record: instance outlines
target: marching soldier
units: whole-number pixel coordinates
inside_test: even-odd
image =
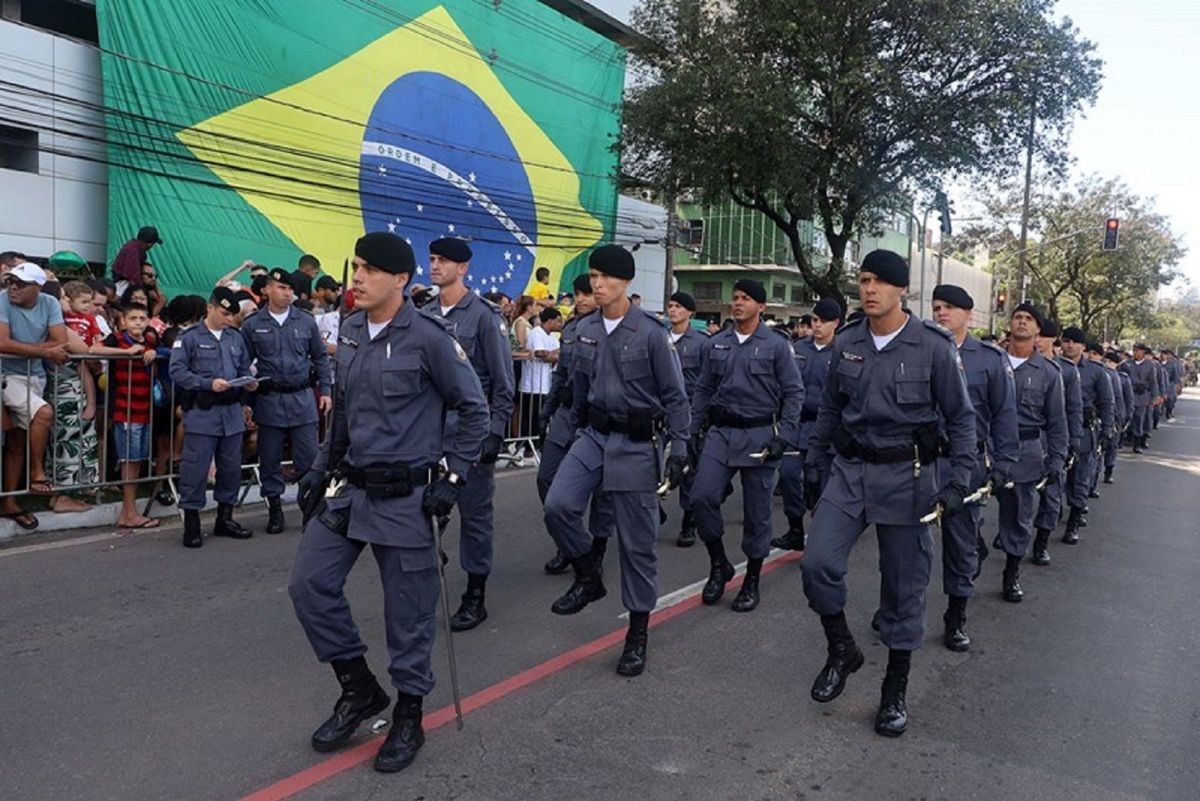
[[[209,465],[216,459],[216,485],[213,495],[219,506],[212,535],[247,540],[253,533],[232,519],[240,485],[242,445],[249,410],[243,406],[242,388],[230,385],[234,379],[249,379],[250,356],[234,325],[239,306],[234,292],[223,286],[213,289],[204,320],[179,336],[173,345],[169,365],[169,375],[176,389],[176,396],[183,410],[184,439],[179,481],[180,491],[178,505],[184,512],[183,546],[195,549],[203,545],[199,515],[204,506]],[[244,388],[252,392],[258,385],[251,380]]]
[[[1062,337],[1064,356],[1078,369],[1082,406],[1082,431],[1080,443],[1077,449],[1075,462],[1067,476],[1066,494],[1070,510],[1062,542],[1066,544],[1078,544],[1079,529],[1084,525],[1088,499],[1099,451],[1103,442],[1111,436],[1113,423],[1113,399],[1111,386],[1101,366],[1084,356],[1086,336],[1082,329],[1072,326],[1063,330]]]
[[[1109,377],[1114,397],[1114,432],[1104,443],[1103,454],[1104,484],[1113,484],[1113,472],[1115,468],[1121,438],[1129,423],[1133,413],[1133,397],[1132,388],[1127,375],[1117,370],[1121,357],[1116,351],[1103,352],[1103,364]]]
[[[429,518],[449,516],[488,430],[488,409],[479,380],[466,355],[443,322],[421,312],[404,300],[404,289],[416,264],[411,247],[397,235],[372,231],[355,244],[353,283],[356,310],[342,321],[335,361],[335,401],[331,430],[311,471],[300,481],[300,503],[306,522],[288,587],[297,616],[319,661],[330,663],[343,690],[330,717],[312,734],[312,747],[320,753],[335,750],[350,739],[361,722],[387,708],[390,699],[366,664],[365,649],[344,594],[345,579],[368,543],[380,571],[392,682],[398,692],[392,725],[373,762],[376,770],[393,773],[408,766],[423,743],[422,701],[434,686],[432,658],[439,590],[439,548]],[[457,415],[453,429],[442,422],[448,411]],[[440,476],[436,465],[444,458],[449,471]]]
[[[1177,357],[1173,350],[1164,348],[1160,352],[1160,357],[1165,369],[1167,380],[1167,387],[1164,393],[1164,409],[1165,419],[1170,420],[1174,418],[1174,408],[1183,385],[1185,370],[1183,364]]]
[[[1064,406],[1067,419],[1068,441],[1067,458],[1061,474],[1053,481],[1046,483],[1039,495],[1037,513],[1034,523],[1036,529],[1031,556],[1031,563],[1043,566],[1049,564],[1048,542],[1050,534],[1057,526],[1061,518],[1063,498],[1066,491],[1066,469],[1075,463],[1083,431],[1083,407],[1078,370],[1074,363],[1060,354],[1059,328],[1054,322],[1043,318],[1041,332],[1037,338],[1037,346],[1043,357],[1058,367],[1062,375]]]
[[[814,681],[811,694],[817,702],[830,702],[842,693],[847,677],[865,663],[845,618],[847,561],[854,544],[868,524],[877,528],[881,575],[880,637],[890,651],[874,730],[884,736],[900,736],[907,727],[906,691],[911,655],[923,643],[926,590],[931,570],[932,530],[919,519],[934,509],[950,518],[961,511],[975,461],[977,421],[950,334],[934,324],[907,315],[901,306],[909,280],[908,263],[898,254],[877,249],[864,258],[858,278],[864,317],[843,327],[833,344],[832,363],[806,461],[806,492],[819,493],[802,568],[804,591],[812,609],[820,615],[828,644],[828,660]],[[934,464],[939,452],[939,420],[944,421],[950,471],[939,483]],[[818,486],[831,444],[836,452],[823,493]]]
[[[998,489],[1000,547],[1006,555],[1002,596],[1008,602],[1017,603],[1023,601],[1023,591],[1019,583],[1019,567],[1032,539],[1039,484],[1045,489],[1062,480],[1068,455],[1068,430],[1062,370],[1058,363],[1047,358],[1034,345],[1047,322],[1032,304],[1025,302],[1015,308],[1010,318],[1011,330],[1007,351],[1016,384],[1020,457],[1012,473],[1012,486]],[[1045,548],[1046,529],[1039,528],[1034,557],[1035,565],[1049,562],[1039,560],[1037,547]]]
[[[771,547],[800,551],[805,550],[805,532],[803,518],[807,508],[803,496],[803,471],[807,452],[830,367],[833,339],[844,315],[841,306],[833,298],[823,298],[816,304],[810,317],[811,336],[795,340],[793,348],[805,391],[795,446],[799,453],[798,458],[785,456],[780,465],[780,484],[785,515],[789,526],[785,534],[771,541]],[[822,474],[821,489],[828,479],[828,474]]]
[[[555,476],[575,437],[577,429],[572,410],[574,401],[572,384],[573,354],[576,342],[576,328],[581,320],[596,310],[596,305],[589,276],[583,273],[574,279],[573,288],[575,301],[573,314],[562,329],[558,360],[553,370],[550,391],[542,404],[541,413],[546,433],[540,457],[536,482],[540,500],[544,503]],[[592,558],[598,564],[602,564],[609,540],[615,529],[611,511],[601,490],[593,495],[589,509],[589,532],[592,538]],[[544,572],[553,575],[559,575],[571,569],[571,561],[557,550],[555,556],[544,565]]]
[[[514,384],[512,363],[506,326],[499,308],[469,291],[464,282],[472,255],[470,247],[462,239],[443,237],[429,243],[430,281],[440,289],[435,302],[422,309],[445,319],[458,342],[467,353],[488,401],[490,420],[489,432],[482,445],[479,463],[472,467],[458,502],[460,521],[459,555],[461,568],[467,573],[468,583],[459,608],[451,618],[450,626],[453,631],[467,631],[487,620],[488,613],[484,604],[486,583],[492,567],[494,534],[493,501],[495,486],[495,466],[513,408]],[[448,436],[452,436],[457,417],[451,412],[446,421]]]
[[[1125,361],[1122,366],[1129,375],[1134,392],[1134,413],[1132,427],[1133,453],[1141,453],[1148,445],[1152,419],[1152,410],[1160,394],[1157,371],[1153,360],[1147,358],[1150,352],[1149,346],[1143,343],[1136,343],[1133,350],[1133,359]]]
[[[252,404],[254,419],[258,427],[258,447],[262,488],[269,510],[267,534],[281,533],[285,527],[281,498],[284,486],[281,464],[285,440],[291,440],[293,466],[298,476],[305,475],[316,457],[318,413],[325,414],[332,408],[329,357],[312,313],[292,306],[293,290],[291,274],[277,266],[271,270],[263,290],[268,304],[244,320],[240,332],[251,360],[256,360],[259,385]],[[314,404],[312,388],[315,375],[319,398]]]
[[[789,341],[774,335],[759,320],[765,308],[766,290],[758,281],[743,278],[734,283],[731,312],[734,326],[711,337],[692,402],[692,427],[694,440],[706,425],[703,449],[697,461],[693,489],[693,506],[701,540],[705,543],[710,561],[710,574],[702,592],[702,602],[711,605],[717,603],[735,572],[723,546],[724,523],[721,514],[724,491],[736,471],[741,473],[744,517],[742,547],[748,561],[744,581],[731,607],[738,612],[751,612],[760,601],[759,577],[763,563],[770,550],[772,498],[777,466],[790,443],[794,443],[805,392]],[[765,460],[751,455],[761,450],[766,454]]]
[[[976,417],[976,464],[967,487],[973,492],[990,481],[994,492],[1009,482],[1020,451],[1013,372],[1005,351],[992,344],[981,342],[966,332],[974,300],[963,288],[953,285],[940,285],[933,290],[932,312],[937,323],[952,333],[966,375],[969,394]],[[968,651],[971,642],[965,628],[967,602],[974,592],[974,582],[979,573],[979,544],[983,513],[983,506],[975,503],[962,513],[942,520],[943,589],[948,598],[948,609],[944,616],[944,645],[954,652]],[[944,468],[939,462],[939,477]]]
[[[619,538],[623,604],[630,613],[629,628],[616,672],[626,676],[638,676],[645,668],[649,614],[657,602],[657,571],[655,547],[659,526],[659,507],[654,488],[660,483],[661,440],[671,443],[665,471],[670,484],[677,487],[687,467],[689,412],[682,374],[667,333],[653,316],[635,306],[626,294],[635,270],[633,255],[616,244],[598,247],[589,255],[589,274],[600,313],[584,317],[577,326],[572,377],[574,402],[571,410],[581,429],[559,469],[545,501],[545,521],[561,552],[571,559],[576,578],[568,591],[551,605],[553,614],[572,615],[606,594],[598,565],[591,555],[591,539],[582,521],[584,508],[597,489],[602,489],[612,506]]]
[[[686,392],[690,401],[695,397],[696,387],[701,374],[702,357],[708,345],[709,337],[691,326],[691,319],[696,310],[696,302],[689,293],[677,292],[670,297],[667,306],[667,317],[670,327],[670,337],[681,365]],[[693,510],[692,491],[695,475],[694,471],[687,471],[680,485],[680,504],[683,514],[681,529],[676,541],[677,547],[692,547],[696,538],[696,524]],[[694,447],[697,440],[693,439],[693,454],[699,450]]]

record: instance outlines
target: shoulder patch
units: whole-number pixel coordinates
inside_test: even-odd
[[[865,315],[844,323],[836,329],[836,333],[840,333],[854,328],[864,323],[867,319]]]
[[[180,339],[176,339],[172,345],[172,349],[183,349],[183,341],[180,337]]]
[[[456,355],[460,361],[467,361],[467,355],[457,340],[452,338],[452,342]]]
[[[953,340],[953,336],[950,331],[933,321],[921,317],[921,319],[927,329],[937,332],[940,335],[949,340]]]
[[[980,340],[980,344],[986,349],[990,349],[1000,356],[1007,358],[1007,351],[992,342]]]

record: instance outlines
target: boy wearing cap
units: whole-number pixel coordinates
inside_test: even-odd
[[[702,366],[702,356],[709,343],[709,337],[692,327],[691,320],[696,310],[696,302],[690,294],[676,291],[669,299],[666,310],[671,338],[683,372],[685,390],[690,400],[694,397]],[[688,470],[680,486],[680,504],[683,514],[681,529],[676,541],[677,547],[692,547],[696,538],[696,527],[692,501],[692,489],[695,473]]]
[[[769,331],[760,319],[766,303],[766,290],[759,282],[743,278],[734,284],[731,311],[735,326],[712,337],[705,352],[704,364],[691,401],[693,440],[704,431],[704,445],[696,461],[692,500],[699,536],[707,548],[711,572],[702,592],[702,602],[716,605],[735,572],[723,546],[724,523],[720,512],[725,490],[735,472],[741,474],[744,516],[742,549],[748,559],[744,581],[731,607],[736,612],[751,612],[760,602],[759,574],[770,549],[772,494],[779,461],[796,435],[805,391],[789,341]],[[763,460],[751,454],[765,452]]]
[[[467,575],[467,586],[459,608],[449,621],[452,631],[467,631],[487,620],[488,613],[484,604],[486,583],[493,564],[495,467],[513,407],[514,380],[507,336],[507,326],[499,308],[470,291],[464,282],[473,252],[463,239],[444,237],[432,241],[429,246],[430,281],[438,290],[436,302],[429,303],[422,310],[444,319],[471,362],[488,402],[489,428],[481,449],[479,462],[471,467],[466,485],[458,501],[460,520],[459,556],[461,567]],[[446,420],[447,431],[453,432],[458,421],[452,412]]]
[[[631,253],[611,243],[595,249],[589,256],[589,275],[600,312],[579,321],[574,357],[572,415],[581,429],[551,486],[545,501],[545,523],[561,552],[570,559],[576,576],[571,588],[550,607],[553,614],[572,615],[606,594],[599,565],[591,555],[592,541],[583,522],[583,512],[596,490],[603,490],[612,505],[621,546],[622,600],[631,617],[617,671],[620,675],[637,676],[645,670],[648,618],[657,601],[657,572],[655,547],[659,526],[659,504],[654,492],[661,480],[661,441],[671,442],[666,471],[669,485],[677,487],[686,470],[690,416],[682,374],[667,333],[653,316],[634,306],[626,294],[636,268]]]
[[[216,459],[216,485],[213,494],[219,508],[211,535],[243,539],[251,537],[253,533],[233,520],[233,508],[237,502],[241,473],[242,441],[250,411],[242,404],[242,389],[230,385],[230,380],[248,377],[251,360],[243,339],[233,327],[239,310],[235,292],[226,287],[216,287],[211,294],[205,319],[183,333],[173,343],[168,371],[183,411],[184,440],[180,471],[178,507],[184,511],[183,546],[195,549],[203,545],[199,514],[205,505],[208,467]],[[252,382],[245,388],[252,392],[258,385]]]
[[[256,373],[260,378],[257,391],[252,399],[253,418],[258,430],[258,451],[262,492],[267,502],[269,514],[266,530],[268,534],[280,533],[286,528],[281,499],[284,488],[282,462],[285,443],[290,441],[295,475],[305,475],[316,457],[318,418],[332,409],[329,356],[313,315],[293,305],[293,290],[289,273],[278,266],[268,272],[268,280],[263,290],[267,305],[245,317],[239,330],[250,359],[256,363]],[[315,402],[312,394],[315,382],[318,397]]]
[[[804,590],[811,608],[820,615],[828,646],[828,659],[812,685],[811,696],[817,702],[830,702],[842,693],[847,677],[866,662],[845,619],[847,565],[851,548],[869,524],[877,528],[881,580],[878,633],[890,651],[874,728],[879,735],[900,736],[907,727],[906,689],[912,654],[924,641],[926,592],[931,570],[932,532],[919,518],[934,510],[949,518],[961,511],[976,458],[976,423],[959,360],[948,331],[906,313],[901,305],[909,280],[908,263],[897,253],[878,250],[865,255],[857,280],[864,317],[843,327],[833,343],[832,363],[804,467],[806,492],[819,494],[802,568]],[[939,479],[935,463],[940,451],[939,423],[944,424],[950,472]],[[828,462],[831,447],[836,449],[825,488],[820,490],[821,471]]]

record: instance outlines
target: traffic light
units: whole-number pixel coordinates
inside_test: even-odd
[[[943,236],[950,236],[952,233],[951,216],[951,205],[945,192],[938,191],[935,195],[934,207],[939,211],[940,231]]]
[[[1007,299],[1007,292],[1002,290],[997,294],[996,301],[996,311],[1004,313]]]
[[[1103,244],[1102,249],[1106,251],[1112,251],[1118,249],[1119,229],[1120,222],[1118,218],[1108,218],[1105,225]]]

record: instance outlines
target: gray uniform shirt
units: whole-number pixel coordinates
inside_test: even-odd
[[[1068,445],[1071,452],[1077,452],[1082,438],[1083,422],[1083,403],[1078,370],[1072,362],[1061,356],[1056,356],[1053,363],[1060,368],[1064,391],[1064,404],[1068,429]]]
[[[969,334],[958,349],[966,375],[969,393],[976,416],[976,436],[979,443],[987,443],[993,464],[1009,474],[1018,461],[1020,448],[1017,417],[1015,385],[1012,368],[1005,351],[989,343],[984,343]]]
[[[1032,356],[1014,370],[1018,407],[1018,421],[1020,428],[1040,428],[1043,436],[1021,440],[1020,457],[1014,476],[1019,481],[1026,482],[1037,481],[1043,474],[1060,472],[1065,468],[1068,452],[1069,438],[1062,369],[1057,362],[1047,361],[1036,349]]]
[[[329,358],[315,320],[310,313],[294,307],[290,308],[282,325],[278,324],[265,307],[244,319],[239,332],[243,339],[251,359],[257,361],[257,375],[270,378],[275,386],[291,387],[304,386],[303,391],[256,393],[253,402],[255,421],[261,425],[288,427],[317,422],[318,410],[309,387],[310,371],[315,368],[320,395],[329,396],[331,391],[331,375]]]
[[[799,450],[807,450],[819,409],[830,368],[833,345],[832,341],[822,348],[818,347],[813,337],[808,337],[793,343],[792,347],[805,391],[798,431],[795,442]]]
[[[468,291],[465,296],[445,314],[444,319],[457,340],[466,353],[481,383],[489,407],[489,433],[503,436],[507,431],[513,408],[514,388],[514,374],[506,327],[499,308]],[[441,310],[436,300],[422,309],[439,317]]]
[[[225,328],[218,339],[202,321],[180,335],[173,343],[169,365],[169,375],[177,390],[211,391],[213,379],[220,378],[228,380],[249,375],[250,358],[244,342],[236,328]],[[202,409],[196,405],[182,415],[185,431],[203,435],[224,436],[242,433],[246,430],[242,403],[220,405],[215,403],[210,409]],[[219,394],[242,392],[235,388]]]
[[[1100,364],[1083,356],[1078,366],[1084,423],[1090,420],[1099,424],[1101,436],[1107,438],[1112,430],[1114,413],[1112,387],[1104,367]]]

